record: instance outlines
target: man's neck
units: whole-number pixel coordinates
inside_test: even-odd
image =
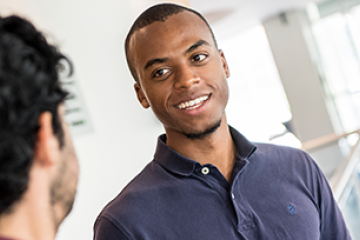
[[[217,167],[219,170],[228,181],[230,181],[231,176],[236,154],[236,148],[234,143],[232,139],[226,120],[222,121],[220,127],[214,132],[203,138],[199,139],[189,139],[184,135],[180,133],[174,133],[168,134],[167,130],[167,145],[175,150],[181,154],[202,164],[211,164]]]
[[[40,223],[44,223],[44,221],[39,220],[40,215],[33,215],[34,211],[30,210],[21,209],[23,210],[17,210],[14,212],[7,215],[0,216],[0,236],[6,237],[12,239],[30,240],[47,239],[54,239],[53,233],[50,233],[49,228],[47,228],[48,223],[40,227]],[[52,236],[52,238],[47,238],[44,236]],[[26,215],[27,212],[30,215]]]
[[[28,240],[45,240],[54,239],[56,230],[54,226],[54,220],[51,214],[52,210],[50,204],[50,195],[47,188],[40,186],[46,184],[46,181],[40,181],[40,179],[36,185],[31,180],[27,190],[23,195],[22,199],[13,206],[13,210],[8,214],[0,215],[0,236],[7,237],[11,239]]]

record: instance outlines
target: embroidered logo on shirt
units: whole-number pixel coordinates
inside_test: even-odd
[[[296,214],[296,209],[294,205],[288,205],[288,207],[287,207],[290,214]]]

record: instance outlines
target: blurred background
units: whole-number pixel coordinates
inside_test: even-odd
[[[360,115],[360,0],[335,0],[325,1],[295,0],[179,0],[174,2],[196,9],[208,19],[229,64],[231,76],[228,80],[230,97],[227,109],[228,122],[251,140],[302,148],[311,154],[327,176],[354,239],[360,239],[360,180],[359,169],[360,145],[359,141]],[[96,217],[107,202],[114,198],[129,181],[152,159],[158,135],[165,131],[150,110],[144,110],[138,102],[133,89],[133,80],[127,68],[123,46],[126,34],[136,17],[147,7],[165,1],[145,0],[61,0],[0,0],[0,12],[2,16],[17,14],[27,18],[46,34],[49,41],[57,45],[75,64],[75,73],[70,79],[61,75],[63,84],[71,93],[66,103],[67,113],[81,167],[80,180],[75,208],[61,227],[56,240],[83,239],[93,239],[92,227]]]

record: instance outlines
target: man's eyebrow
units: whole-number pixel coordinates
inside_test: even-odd
[[[206,45],[210,46],[210,44],[204,40],[200,40],[198,41],[186,50],[185,54],[186,52],[186,54],[189,53],[195,49],[203,45]]]
[[[154,64],[161,63],[165,62],[169,60],[168,58],[161,58],[157,59],[152,59],[148,61],[147,62],[144,68],[144,70],[145,70],[150,67],[154,65]]]
[[[169,60],[168,58],[160,58],[156,59],[152,59],[146,62],[144,69],[145,70],[150,67],[154,65],[154,64],[161,63],[165,62]],[[187,49],[185,53],[186,54],[203,45],[207,45],[210,46],[210,45],[207,41],[203,40],[200,40],[198,41]]]

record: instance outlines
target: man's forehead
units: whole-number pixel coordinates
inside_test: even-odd
[[[202,36],[205,38],[207,38],[209,43],[212,42],[213,37],[211,31],[206,23],[200,17],[193,13],[188,11],[184,11],[170,16],[164,21],[156,21],[140,29],[136,30],[130,40],[129,44],[129,48],[134,51],[136,51],[144,45],[148,45],[148,47],[154,47],[165,46],[169,43],[177,39],[187,38],[196,35]],[[155,46],[151,46],[152,43]]]
[[[184,11],[179,13],[168,16],[165,21],[155,21],[150,24],[135,31],[133,35],[132,40],[138,37],[150,37],[149,35],[154,38],[159,37],[167,33],[171,30],[182,28],[187,29],[185,28],[190,28],[196,26],[197,29],[203,32],[208,32],[211,36],[211,31],[203,19],[202,19],[194,13],[188,11]],[[172,31],[172,33],[179,35],[180,31]]]

